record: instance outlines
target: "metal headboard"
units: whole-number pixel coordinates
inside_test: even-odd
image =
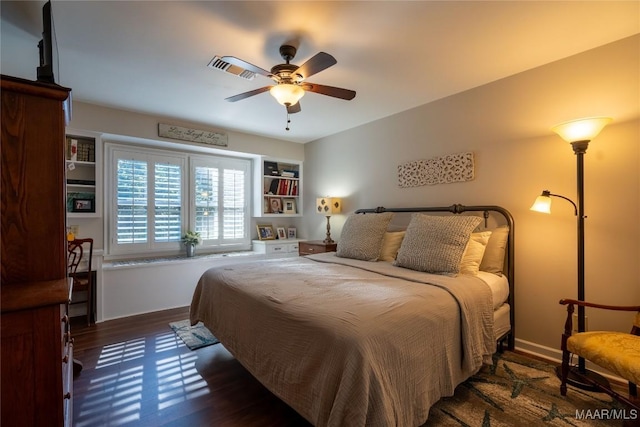
[[[515,287],[514,251],[515,247],[514,236],[514,221],[513,217],[509,211],[502,207],[493,205],[481,206],[467,206],[459,204],[455,204],[447,207],[424,207],[402,208],[389,208],[379,207],[372,209],[360,209],[354,212],[358,214],[391,212],[396,213],[439,212],[458,214],[469,212],[482,212],[486,228],[489,216],[489,212],[497,212],[503,216],[509,228],[509,235],[507,245],[506,264],[507,262],[506,274],[509,284],[509,297],[511,329],[507,336],[508,342],[508,349],[513,350],[515,346],[515,295],[514,291]],[[505,337],[501,337],[498,341],[502,341]]]

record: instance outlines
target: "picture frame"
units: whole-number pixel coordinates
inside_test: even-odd
[[[294,198],[283,198],[282,203],[282,212],[285,214],[296,214],[297,212],[297,208],[296,199]]]
[[[269,213],[276,214],[278,214],[283,213],[282,206],[282,198],[278,197],[270,197],[269,200]]]
[[[257,224],[257,226],[258,236],[259,240],[273,240],[277,237],[276,236],[274,232],[273,227],[271,224]]]
[[[287,233],[285,228],[283,227],[277,227],[277,233],[278,239],[287,239]]]
[[[74,198],[72,201],[72,212],[95,212],[94,206],[94,202],[92,199]]]
[[[288,238],[291,239],[295,239],[297,236],[297,229],[294,227],[289,227],[287,231],[288,231]]]

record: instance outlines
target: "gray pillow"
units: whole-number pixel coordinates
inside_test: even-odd
[[[337,246],[336,256],[345,258],[349,258],[370,261],[377,261],[380,253],[385,232],[394,213],[385,213],[353,214],[348,217],[342,229],[340,239]]]
[[[479,216],[437,216],[422,214],[413,214],[397,256],[395,265],[415,270],[438,274],[455,275],[459,272],[461,258],[472,232],[482,220]]]

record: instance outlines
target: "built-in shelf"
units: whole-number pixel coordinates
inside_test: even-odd
[[[254,213],[255,217],[288,217],[301,216],[302,210],[302,162],[267,158],[257,159],[254,174],[256,180],[255,184]]]
[[[101,198],[100,169],[101,139],[99,135],[87,132],[68,129],[66,137],[66,170],[67,214],[68,218],[100,217],[100,202]]]

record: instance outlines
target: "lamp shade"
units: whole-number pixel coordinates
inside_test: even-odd
[[[537,197],[535,201],[530,210],[543,213],[550,214],[551,212],[551,198],[549,194],[544,193]]]
[[[551,129],[567,142],[585,141],[589,141],[596,137],[607,124],[613,120],[607,117],[592,117],[590,118],[586,118],[564,122],[554,126]]]
[[[322,198],[316,198],[316,207],[317,213],[322,215],[329,216],[333,214],[341,213],[341,199],[333,197],[324,197]]]
[[[305,91],[300,86],[292,84],[287,84],[283,83],[271,87],[270,92],[273,97],[281,104],[285,106],[291,106],[296,104],[304,95]]]

